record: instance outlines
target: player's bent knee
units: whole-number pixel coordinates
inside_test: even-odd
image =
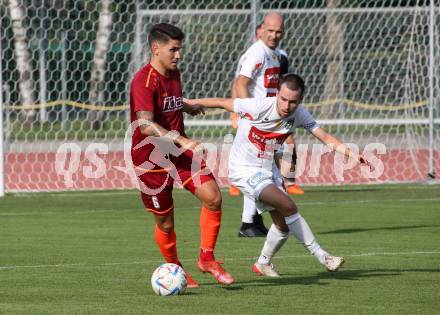
[[[289,232],[289,227],[288,229],[287,223],[286,225],[284,221],[284,224],[275,224],[276,228],[280,231],[285,233]]]
[[[159,229],[164,232],[166,233],[170,233],[173,232],[174,228],[174,224],[171,222],[165,222],[158,224]]]
[[[215,180],[209,180],[201,185],[200,187],[195,190],[195,194],[200,201],[202,202],[202,206],[212,211],[220,210],[222,203],[222,196],[218,186]]]
[[[220,192],[217,192],[212,194],[208,197],[203,199],[202,201],[204,206],[210,210],[213,211],[219,210],[221,209],[222,201],[222,197]]]
[[[295,214],[298,213],[298,209],[295,203],[293,202],[289,202],[280,207],[279,210],[283,215],[285,217],[287,217]]]
[[[280,231],[285,232],[289,232],[289,229],[287,225],[284,217],[281,217],[280,220],[273,220],[275,227]]]
[[[155,220],[156,224],[160,230],[166,233],[170,233],[171,232],[174,230],[174,223],[173,216],[171,215],[166,215],[162,216],[158,215],[155,215]]]

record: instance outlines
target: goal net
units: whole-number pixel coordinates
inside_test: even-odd
[[[174,23],[186,33],[180,67],[185,97],[228,97],[238,58],[252,44],[254,30],[268,11],[279,11],[285,18],[285,35],[279,46],[289,55],[290,70],[303,76],[307,86],[304,103],[322,127],[360,151],[373,156],[377,162],[375,170],[367,174],[357,165],[329,153],[310,135],[300,130],[296,132],[298,155],[297,179],[300,184],[324,184],[418,182],[424,181],[440,171],[438,83],[440,7],[431,7],[429,1],[418,1],[417,6],[395,1],[393,6],[371,1],[231,1],[150,1],[146,3],[134,1],[49,1],[11,0],[0,2],[1,24],[1,68],[0,85],[2,90],[4,179],[5,191],[26,191],[133,188],[133,182],[127,172],[127,156],[124,152],[124,144],[129,124],[129,86],[132,75],[148,60],[147,34],[152,25],[159,22]],[[186,117],[185,124],[189,136],[214,144],[217,150],[213,165],[221,185],[227,185],[227,151],[234,134],[228,114],[218,110],[212,110],[202,117]]]

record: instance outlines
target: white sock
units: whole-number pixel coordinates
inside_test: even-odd
[[[243,205],[242,222],[247,223],[253,223],[253,218],[256,214],[257,212],[255,202],[249,197],[245,195],[244,194],[243,201]]]
[[[286,241],[288,239],[289,233],[279,230],[273,223],[269,230],[260,256],[258,259],[258,264],[269,264],[273,256],[276,254]]]
[[[294,235],[297,240],[322,264],[326,263],[325,262],[325,255],[328,255],[328,253],[322,249],[316,240],[309,226],[303,217],[298,213],[293,215],[285,218],[286,224],[288,225],[290,234]]]

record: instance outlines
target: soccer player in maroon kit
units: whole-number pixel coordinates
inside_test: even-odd
[[[151,61],[136,73],[131,83],[130,96],[131,119],[133,130],[131,156],[140,184],[143,188],[141,194],[142,200],[147,210],[153,213],[155,220],[155,240],[166,262],[181,265],[177,253],[174,225],[174,207],[172,195],[174,178],[178,178],[184,188],[196,196],[201,202],[200,226],[201,232],[200,254],[197,264],[200,271],[211,273],[219,283],[228,285],[234,282],[233,277],[221,267],[220,263],[215,261],[214,250],[221,223],[221,194],[213,175],[205,166],[204,161],[193,153],[200,143],[185,137],[183,111],[192,115],[203,113],[203,109],[187,106],[183,103],[180,73],[176,66],[181,57],[181,51],[184,34],[180,29],[170,24],[161,23],[153,26],[148,37],[151,53]],[[198,287],[197,283],[187,272],[188,287]]]

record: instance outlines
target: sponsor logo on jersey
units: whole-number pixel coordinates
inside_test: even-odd
[[[276,127],[279,128],[292,129],[294,125],[294,119],[290,120],[279,120],[281,121],[277,122]]]
[[[163,107],[162,112],[167,113],[165,112],[170,112],[179,110],[183,108],[183,106],[182,97],[170,96],[169,97],[165,97],[163,100]]]
[[[292,129],[294,125],[294,120],[287,120],[289,121],[285,121],[284,126],[286,129]]]
[[[264,87],[267,88],[272,88],[276,89],[278,88],[279,80],[280,68],[278,67],[274,67],[272,68],[268,68],[264,73]]]
[[[250,130],[248,136],[249,141],[260,151],[258,155],[259,158],[271,158],[271,153],[278,149],[285,140],[289,134],[284,134],[278,133],[268,132],[260,130],[253,126]]]

